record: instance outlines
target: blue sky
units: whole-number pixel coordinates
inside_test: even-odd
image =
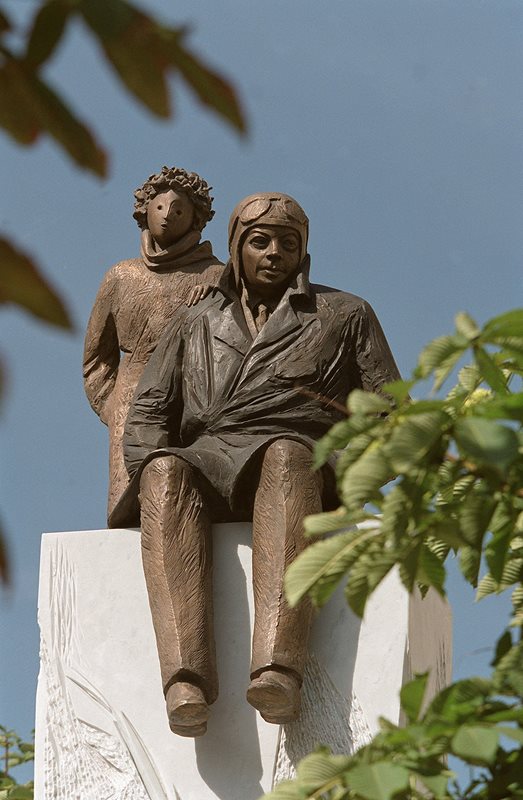
[[[309,214],[313,279],[362,295],[375,307],[402,372],[407,376],[425,342],[451,329],[454,313],[465,309],[480,321],[521,304],[523,236],[523,48],[523,6],[519,0],[306,0],[266,0],[262,3],[202,0],[173,3],[150,0],[141,4],[173,23],[190,23],[192,45],[237,83],[250,121],[250,135],[243,140],[196,104],[175,80],[175,121],[157,122],[124,93],[80,25],[74,25],[48,68],[48,77],[97,133],[111,155],[111,176],[105,183],[77,171],[48,140],[27,151],[0,136],[0,168],[4,190],[0,210],[0,229],[37,258],[66,298],[78,328],[74,336],[59,333],[12,309],[0,312],[1,352],[10,379],[1,414],[1,511],[13,562],[14,589],[0,593],[0,722],[27,734],[32,727],[38,659],[36,604],[40,534],[44,531],[104,528],[107,448],[106,432],[83,396],[81,369],[83,332],[101,276],[115,262],[138,254],[139,232],[132,217],[132,191],[165,163],[198,171],[214,188],[216,216],[206,230],[217,255],[225,259],[228,216],[239,199],[255,191],[280,190],[295,196]],[[474,606],[472,593],[452,568],[448,587],[455,614],[455,676],[486,671],[489,646],[505,619],[506,603],[488,600]],[[12,2],[5,4],[23,17],[32,6]]]

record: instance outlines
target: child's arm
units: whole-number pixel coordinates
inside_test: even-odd
[[[85,392],[93,409],[104,423],[107,424],[107,402],[114,388],[120,360],[120,351],[116,325],[112,309],[115,298],[116,283],[111,269],[106,275],[101,285],[94,304],[87,328],[84,346],[83,371]]]

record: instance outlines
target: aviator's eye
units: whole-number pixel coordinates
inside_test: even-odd
[[[285,249],[292,252],[296,250],[298,247],[298,242],[295,237],[285,237],[283,240],[283,245]]]
[[[182,213],[182,211],[178,209],[176,212],[176,213],[179,217]]]
[[[250,239],[248,243],[258,249],[264,249],[267,245],[267,241],[268,241],[265,237],[261,236],[255,236]]]

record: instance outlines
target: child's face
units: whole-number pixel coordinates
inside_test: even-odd
[[[186,234],[192,228],[194,216],[194,207],[188,195],[182,191],[178,192],[170,190],[161,194],[156,195],[149,203],[147,209],[147,225],[154,240],[163,248],[167,247],[173,244]]]

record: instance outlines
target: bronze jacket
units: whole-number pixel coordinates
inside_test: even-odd
[[[366,301],[354,295],[308,282],[308,257],[257,337],[253,340],[246,323],[230,266],[225,270],[218,287],[199,304],[176,316],[158,345],[142,375],[127,420],[124,436],[124,458],[132,481],[111,519],[111,526],[121,525],[136,513],[139,476],[145,464],[159,454],[172,453],[193,465],[212,495],[211,513],[216,520],[227,517],[248,519],[253,500],[249,482],[243,480],[257,455],[272,441],[279,438],[296,439],[310,446],[342,418],[342,411],[329,401],[344,405],[349,392],[355,387],[378,392],[383,384],[400,376],[376,315]]]

